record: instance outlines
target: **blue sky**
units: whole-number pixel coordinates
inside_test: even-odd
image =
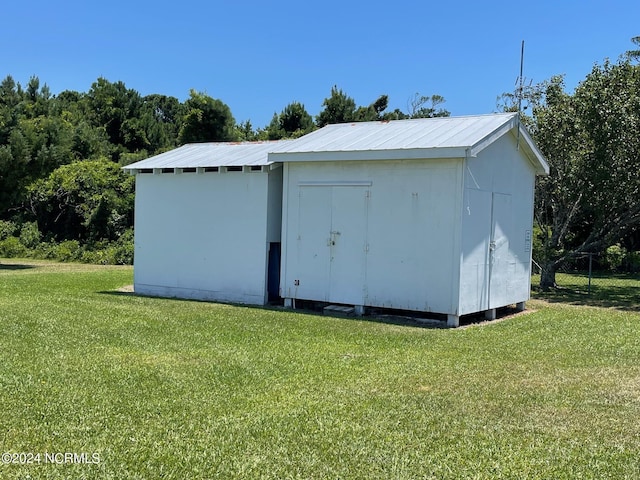
[[[362,105],[371,103],[381,94],[389,95],[391,108],[407,109],[407,101],[414,93],[444,95],[447,108],[454,116],[495,112],[497,95],[514,89],[518,74],[521,40],[525,41],[525,78],[537,83],[557,74],[565,74],[570,92],[592,67],[606,58],[614,59],[633,46],[629,38],[640,35],[640,4],[639,0],[577,1],[572,0],[508,1],[455,1],[437,2],[410,0],[363,1],[325,0],[318,2],[290,1],[199,1],[163,2],[114,0],[109,2],[31,0],[3,5],[3,19],[0,31],[0,77],[11,75],[24,86],[34,74],[56,94],[66,89],[86,92],[99,76],[122,82],[144,95],[158,92],[185,100],[192,88],[228,103],[237,121],[251,120],[255,128],[264,126],[291,101],[300,101],[315,116],[335,84]]]

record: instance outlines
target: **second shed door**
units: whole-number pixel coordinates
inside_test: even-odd
[[[462,243],[464,262],[461,272],[461,310],[463,314],[509,305],[510,294],[509,290],[510,278],[514,273],[513,263],[509,251],[509,236],[512,220],[511,195],[471,189],[466,192],[467,202],[465,228]]]
[[[512,260],[509,251],[509,235],[511,228],[512,218],[511,195],[497,193],[493,193],[492,200],[492,210],[491,214],[492,220],[491,230],[490,255],[489,272],[490,270],[489,295],[489,308],[495,308],[504,306],[509,304],[510,293],[509,291],[510,277],[515,274],[515,265]]]

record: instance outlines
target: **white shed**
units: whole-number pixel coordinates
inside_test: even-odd
[[[134,292],[147,295],[199,299],[262,305],[278,294],[280,255],[282,172],[281,165],[268,161],[268,153],[283,142],[258,143],[218,143],[190,144],[124,167],[136,175],[134,276]]]
[[[520,309],[529,298],[535,176],[548,174],[548,165],[528,134],[520,125],[517,114],[493,114],[489,115],[330,125],[282,146],[269,155],[269,161],[283,163],[283,183],[282,254],[280,292],[288,306],[298,299],[353,305],[362,313],[367,306],[447,314],[448,325],[457,326],[461,315],[485,311],[490,318],[497,308],[516,303]]]

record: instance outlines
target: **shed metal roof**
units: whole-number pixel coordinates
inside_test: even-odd
[[[540,175],[548,172],[548,164],[525,129],[519,125],[517,113],[503,113],[486,115],[353,123],[335,124],[326,126],[287,144],[278,145],[269,155],[269,160],[278,162],[299,161],[372,160],[426,158],[462,158],[475,155],[499,138],[510,131],[520,131],[520,146]]]
[[[266,142],[245,142],[188,144],[175,149],[126,166],[125,170],[136,171],[143,169],[213,167],[263,166],[281,162],[302,161],[385,160],[398,159],[439,158],[463,158],[475,155],[505,134],[511,132],[519,137],[520,148],[534,166],[538,174],[548,174],[549,168],[545,158],[537,148],[526,130],[519,123],[517,113],[484,115],[338,124],[329,125],[297,139]]]
[[[187,144],[172,150],[123,167],[127,170],[151,169],[156,168],[182,168],[205,167],[254,166],[261,166],[268,165],[275,162],[268,158],[268,153],[277,147],[292,142],[288,140],[282,141],[256,142],[212,143]]]

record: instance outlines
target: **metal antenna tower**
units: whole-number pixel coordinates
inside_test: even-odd
[[[517,82],[517,98],[518,102],[517,121],[517,149],[519,150],[520,137],[521,111],[522,100],[523,96],[524,82],[523,72],[524,56],[524,45],[525,43],[523,39],[521,45],[520,68],[520,73]]]

